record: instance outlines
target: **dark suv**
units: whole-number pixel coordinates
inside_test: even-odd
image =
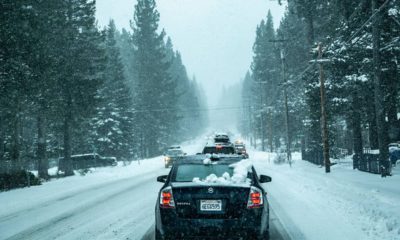
[[[189,156],[174,164],[169,174],[158,177],[157,181],[165,183],[159,193],[155,209],[155,229],[156,239],[186,239],[194,237],[201,237],[223,239],[231,237],[249,239],[269,239],[269,206],[266,193],[260,184],[271,181],[270,177],[263,175],[258,176],[254,168],[250,166],[243,182],[232,182],[234,178],[228,177],[238,173],[233,165],[243,163],[242,158],[229,156],[218,158],[212,158],[208,164],[203,159],[209,160],[203,154],[194,156]]]

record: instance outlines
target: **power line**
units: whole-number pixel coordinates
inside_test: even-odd
[[[348,41],[346,41],[346,45],[347,44],[356,37],[367,24],[379,13],[383,10],[390,1],[391,0],[386,0],[380,7],[378,10],[373,13],[370,17],[361,27],[357,29],[357,31],[353,34],[352,35]],[[358,40],[356,42],[351,44],[350,46],[354,45]]]

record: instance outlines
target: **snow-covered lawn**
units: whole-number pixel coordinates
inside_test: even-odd
[[[288,164],[280,165],[274,165],[271,154],[250,150],[250,155],[259,174],[263,173],[272,176],[272,183],[265,184],[272,205],[277,215],[295,239],[322,239],[326,240],[347,239],[400,239],[400,169],[394,169],[394,176],[383,178],[378,175],[352,170],[352,163],[348,161],[341,161],[336,165],[332,166],[331,173],[326,174],[323,168],[301,160],[300,153],[295,153],[293,157],[295,161],[291,169]]]

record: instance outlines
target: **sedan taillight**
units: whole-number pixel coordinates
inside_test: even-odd
[[[167,187],[163,189],[160,194],[160,207],[165,208],[175,208],[174,197],[173,199],[172,189],[171,187]]]
[[[247,206],[247,208],[258,208],[262,206],[263,206],[263,200],[262,191],[259,189],[255,187],[251,187],[248,201]]]

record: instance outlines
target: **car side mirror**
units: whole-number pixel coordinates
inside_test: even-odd
[[[165,183],[167,179],[168,176],[166,175],[161,175],[163,176],[158,176],[157,178],[157,182]]]
[[[260,175],[259,178],[260,183],[265,183],[273,181],[271,180],[273,179],[269,176],[264,175]]]

